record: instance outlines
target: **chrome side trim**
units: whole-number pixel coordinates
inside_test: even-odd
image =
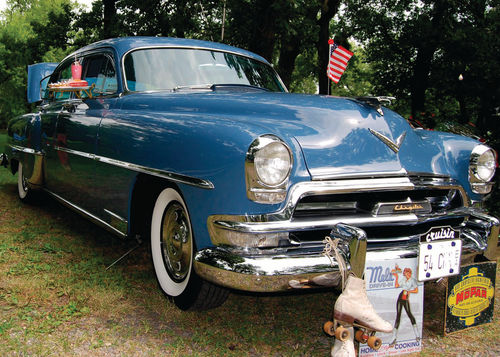
[[[41,156],[43,156],[43,153],[39,151],[37,151],[33,149],[16,145],[10,145],[10,147],[14,150],[12,151],[17,151],[25,153],[30,154]]]
[[[210,181],[167,171],[143,166],[97,155],[69,149],[63,147],[55,146],[54,149],[58,151],[62,151],[70,154],[105,163],[111,165],[127,169],[132,171],[149,174],[158,177],[164,178],[176,182],[198,187],[205,189],[213,189],[214,185]]]
[[[98,225],[121,238],[127,238],[127,235],[109,224],[91,213],[80,207],[72,203],[58,195],[46,189],[43,190],[56,199],[64,205],[80,214],[89,219],[93,222]]]
[[[117,219],[122,222],[126,222],[128,221],[115,213],[107,209],[104,209],[104,212]]]
[[[124,218],[113,212],[107,209],[103,209],[104,212],[109,215],[109,224],[121,232],[126,233],[128,229],[128,221]]]

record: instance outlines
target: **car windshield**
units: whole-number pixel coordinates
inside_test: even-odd
[[[274,70],[267,64],[250,58],[230,53],[209,50],[174,48],[158,48],[156,49],[143,49],[134,51],[126,55],[124,62],[126,82],[127,88],[131,91],[140,91],[175,90],[190,88],[195,89],[205,88],[214,89],[219,86],[254,87],[266,90],[281,92],[286,91]]]

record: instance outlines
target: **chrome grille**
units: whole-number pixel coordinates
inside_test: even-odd
[[[334,194],[304,197],[299,201],[292,218],[314,217],[317,218],[323,216],[327,217],[347,215],[374,215],[376,207],[382,204],[395,205],[399,204],[401,205],[422,202],[428,202],[432,208],[430,213],[440,213],[463,206],[463,199],[456,189],[445,189],[441,190],[431,189],[427,190],[402,191],[366,192],[344,194]],[[408,211],[401,211],[401,213],[408,213]],[[398,212],[392,212],[394,215]]]
[[[467,198],[457,184],[445,177],[409,176],[410,181],[414,185],[412,189],[392,189],[385,187],[381,190],[371,189],[348,192],[344,190],[340,193],[331,192],[319,194],[315,194],[310,192],[299,199],[292,214],[292,221],[323,220],[335,220],[339,222],[353,222],[355,217],[356,225],[366,231],[369,242],[378,243],[412,240],[428,231],[431,227],[444,226],[460,227],[467,219],[466,215],[455,214],[449,212],[458,212],[462,207],[467,206]],[[300,242],[310,242],[320,240],[329,233],[326,229],[311,231],[297,231],[290,234],[291,239]],[[387,218],[399,216],[413,214],[418,218],[411,222],[393,222],[387,223]]]

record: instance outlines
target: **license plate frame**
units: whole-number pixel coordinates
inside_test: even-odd
[[[459,232],[448,226],[444,227],[434,227],[420,237],[420,241],[418,253],[418,272],[417,277],[419,281],[428,281],[459,274],[460,270],[461,254],[462,242],[459,236]]]

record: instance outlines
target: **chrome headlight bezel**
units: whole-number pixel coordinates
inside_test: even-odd
[[[267,134],[256,138],[249,147],[246,155],[245,164],[245,172],[247,193],[247,197],[253,201],[260,203],[272,204],[279,203],[285,200],[290,176],[293,165],[293,156],[291,150],[285,142],[275,135]],[[281,168],[277,170],[275,167],[276,161]],[[274,170],[274,175],[269,173]],[[270,179],[273,175],[276,179]]]
[[[493,186],[493,182],[490,182],[494,176],[497,164],[497,155],[495,151],[487,146],[482,144],[480,144],[473,149],[470,156],[469,167],[469,180],[473,193],[486,194],[490,192]]]

